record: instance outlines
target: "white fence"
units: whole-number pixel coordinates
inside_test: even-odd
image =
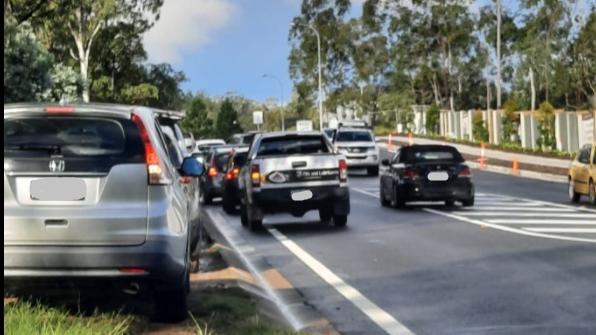
[[[457,111],[441,110],[439,122],[440,135],[452,138],[473,140],[473,121],[474,115],[480,114],[489,133],[489,144],[500,144],[502,140],[502,122],[503,110]],[[582,145],[596,141],[596,111],[590,112],[586,111],[576,112],[557,110],[555,114],[555,126],[556,148],[561,151],[576,152]],[[519,116],[518,129],[518,135],[523,148],[537,148],[536,142],[539,136],[538,125],[538,112],[516,112]],[[415,134],[426,134],[426,106],[411,106],[414,113],[414,120],[411,128]]]

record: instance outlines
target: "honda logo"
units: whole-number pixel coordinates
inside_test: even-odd
[[[52,159],[49,164],[49,168],[50,172],[63,172],[65,169],[65,164],[64,160]]]

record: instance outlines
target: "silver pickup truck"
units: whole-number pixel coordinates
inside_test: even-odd
[[[270,133],[257,135],[253,142],[245,165],[240,173],[239,183],[241,195],[241,223],[253,230],[261,229],[264,213],[288,213],[301,218],[307,211],[318,210],[321,221],[330,222],[332,218],[335,226],[345,226],[350,209],[349,193],[347,179],[347,166],[345,157],[335,153],[327,137],[322,132],[288,132],[284,133]]]

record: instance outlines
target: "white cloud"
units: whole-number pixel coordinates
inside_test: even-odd
[[[152,28],[144,35],[144,42],[150,61],[155,62],[166,62],[175,63],[179,61],[185,51],[194,51],[209,43],[214,33],[228,25],[237,12],[237,8],[228,0],[165,0],[161,9],[160,18]]]

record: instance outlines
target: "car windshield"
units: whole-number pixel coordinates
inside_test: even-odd
[[[285,137],[264,138],[261,142],[257,154],[259,156],[278,156],[285,155],[306,154],[329,153],[329,149],[322,136],[291,136]]]
[[[239,167],[240,167],[244,166],[247,157],[247,153],[238,153],[234,156],[233,161],[234,166]]]
[[[366,131],[340,131],[336,136],[336,141],[339,142],[372,142],[373,140],[370,132]]]

